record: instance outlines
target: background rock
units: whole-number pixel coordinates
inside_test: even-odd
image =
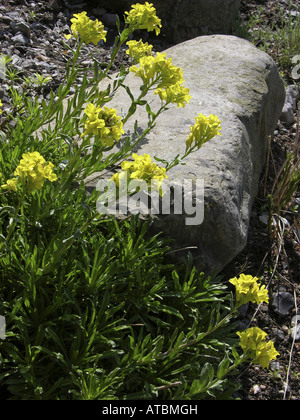
[[[195,117],[200,113],[218,115],[222,122],[222,136],[216,137],[186,159],[186,165],[174,167],[169,173],[169,180],[204,179],[205,191],[205,210],[203,224],[195,226],[185,226],[185,215],[160,215],[154,224],[154,229],[162,230],[175,239],[178,248],[194,246],[193,254],[199,267],[205,271],[219,270],[240,253],[246,243],[251,207],[257,191],[260,174],[265,161],[267,145],[267,136],[273,133],[284,102],[285,90],[273,60],[247,41],[231,36],[214,35],[200,37],[180,44],[166,50],[167,57],[172,57],[174,64],[182,68],[185,80],[185,86],[190,88],[191,102],[184,109],[171,106],[159,119],[155,127],[144,140],[138,151],[163,158],[169,161],[179,153],[183,154],[185,147],[185,141]],[[109,106],[115,107],[119,113],[128,109],[129,102],[127,93],[122,90],[117,92]],[[139,78],[130,73],[125,82],[137,97],[139,90]],[[133,118],[142,127],[146,126],[148,118],[144,108],[139,108]],[[159,99],[152,92],[147,100],[153,110],[159,107]],[[134,121],[129,120],[124,130],[132,130]]]
[[[240,0],[152,0],[148,2],[153,4],[157,11],[157,15],[162,19],[162,35],[168,38],[168,41],[178,43],[201,35],[218,34],[227,34],[231,33],[232,25],[237,14],[240,4]],[[103,0],[95,4],[121,14],[130,9],[132,4],[140,3],[136,0]]]

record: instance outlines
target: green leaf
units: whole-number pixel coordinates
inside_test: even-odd
[[[230,365],[230,361],[228,357],[226,355],[223,360],[220,363],[218,367],[217,374],[217,378],[220,379],[221,379],[227,375],[228,369]]]

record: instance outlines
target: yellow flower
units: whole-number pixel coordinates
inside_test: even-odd
[[[259,304],[263,302],[269,303],[268,291],[265,286],[261,286],[258,282],[258,278],[250,275],[241,274],[239,278],[233,278],[228,281],[235,286],[236,290],[236,294],[237,308],[246,303],[250,302]]]
[[[180,84],[180,82],[165,89],[160,88],[156,89],[155,94],[159,95],[159,96],[162,101],[166,101],[166,103],[176,103],[178,108],[179,107],[185,107],[186,103],[189,103],[191,97],[189,94],[189,89]]]
[[[237,332],[237,334],[240,338],[239,344],[245,353],[249,355],[253,359],[253,363],[259,364],[264,368],[268,368],[270,361],[275,359],[279,354],[276,350],[272,341],[265,341],[267,334],[258,327],[253,327],[241,332]]]
[[[147,56],[141,57],[139,63],[139,67],[135,66],[131,66],[130,69],[136,76],[141,77],[144,85],[148,87],[156,83],[158,89],[165,89],[169,87],[177,84],[181,84],[184,82],[182,69],[173,65],[172,64],[172,58],[166,59],[166,53],[157,53],[156,57],[151,56]]]
[[[80,13],[72,15],[75,17],[71,19],[72,24],[71,29],[73,35],[77,40],[79,35],[81,40],[86,44],[91,42],[96,46],[100,40],[106,41],[106,37],[107,31],[104,30],[104,25],[97,19],[94,21],[87,16],[87,12],[84,11]],[[68,39],[71,39],[71,34],[64,36]]]
[[[103,108],[97,107],[91,103],[86,106],[85,113],[88,117],[87,121],[85,123],[85,127],[86,131],[81,136],[92,135],[98,137],[104,146],[112,146],[114,142],[119,140],[124,132],[121,117],[116,115],[117,111],[115,109],[106,107]]]
[[[253,359],[253,363],[258,364],[259,364],[264,368],[268,368],[271,360],[275,360],[278,355],[280,355],[280,353],[275,349],[273,341],[269,341],[267,342],[262,342],[257,346],[255,359]]]
[[[44,183],[45,179],[47,179],[51,182],[57,180],[57,176],[53,172],[53,164],[50,162],[46,163],[45,159],[37,152],[34,152],[23,154],[19,164],[14,172],[15,178],[8,180],[6,184],[2,185],[2,188],[17,191],[17,183],[20,183],[26,193],[41,189]]]
[[[158,190],[162,193],[161,187],[164,179],[168,178],[166,174],[166,169],[159,167],[154,161],[153,163],[149,154],[139,155],[134,153],[132,156],[133,161],[123,161],[121,164],[122,171],[113,175],[112,180],[119,186],[120,181],[126,172],[129,180],[134,179],[146,181],[147,185],[153,187]]]
[[[135,179],[142,179],[148,182],[152,179],[162,180],[167,177],[165,174],[166,170],[165,168],[161,168],[155,163],[153,163],[149,154],[139,155],[134,153],[132,156],[134,160],[133,162],[127,161],[122,162],[121,168],[130,172],[130,178]]]
[[[186,141],[186,147],[189,148],[195,146],[199,148],[205,143],[217,135],[221,135],[220,131],[221,127],[220,124],[221,122],[218,117],[211,114],[208,117],[200,113],[195,119],[196,123],[191,127],[189,136]]]
[[[0,101],[0,108],[4,105],[3,104],[1,100]],[[0,110],[0,115],[3,111],[0,109]]]
[[[17,192],[17,186],[18,180],[17,178],[13,178],[8,180],[7,179],[6,184],[1,185],[1,188],[10,190],[16,192]]]
[[[147,43],[143,43],[142,40],[139,41],[133,40],[126,42],[126,45],[128,45],[129,49],[125,52],[131,57],[134,62],[138,62],[142,56],[151,56],[152,54],[152,45]]]
[[[156,15],[156,9],[154,8],[152,3],[145,2],[145,5],[139,4],[132,5],[131,11],[125,13],[125,21],[129,26],[130,31],[141,29],[147,29],[148,32],[155,30],[157,36],[160,32],[161,25],[161,21]]]

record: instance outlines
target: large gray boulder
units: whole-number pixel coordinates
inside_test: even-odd
[[[157,15],[162,21],[162,35],[166,37],[171,42],[178,43],[201,35],[216,34],[228,34],[230,33],[240,5],[240,0],[151,0],[148,2],[153,4],[157,11]],[[141,3],[145,1],[129,0],[100,0],[99,6],[112,10],[122,15],[126,11],[130,10],[132,4]]]
[[[163,231],[175,239],[177,248],[191,247],[197,265],[206,272],[219,271],[241,252],[246,244],[251,208],[258,189],[260,175],[265,162],[267,147],[267,137],[273,133],[283,106],[285,95],[284,85],[270,56],[254,47],[250,42],[231,36],[215,35],[200,37],[184,42],[165,51],[168,57],[172,57],[174,64],[182,68],[185,80],[185,87],[189,87],[192,98],[189,104],[184,108],[171,107],[160,116],[155,127],[146,137],[138,150],[139,154],[146,153],[169,160],[185,151],[185,140],[196,117],[199,113],[216,115],[221,119],[222,135],[214,138],[197,151],[187,157],[185,165],[176,166],[168,172],[169,180],[204,179],[204,218],[201,224],[187,224],[187,214],[156,215],[154,229]],[[127,93],[121,89],[108,105],[115,107],[119,113],[126,110],[129,103]],[[138,120],[139,127],[143,128],[147,125],[148,117],[144,107],[139,107],[132,120],[127,122],[125,130],[132,130],[134,119]],[[125,81],[136,95],[139,91],[139,79],[132,72]],[[148,99],[151,109],[157,109],[160,104],[158,97],[152,92]]]

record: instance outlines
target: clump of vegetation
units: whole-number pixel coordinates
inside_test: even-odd
[[[251,359],[265,368],[278,355],[272,343],[266,341],[264,333],[256,328],[239,333],[241,349],[237,350],[239,344],[234,321],[240,304],[268,302],[267,293],[255,277],[243,275],[230,281],[236,288],[236,297],[222,283],[197,272],[190,259],[185,267],[171,264],[168,257],[169,241],[160,235],[151,235],[150,221],[142,222],[137,215],[121,220],[110,214],[99,214],[97,208],[98,190],[87,191],[84,181],[87,176],[123,162],[122,171],[109,181],[117,182],[125,170],[136,180],[138,171],[147,188],[151,188],[153,179],[158,180],[161,187],[167,171],[220,132],[220,122],[216,116],[199,116],[187,137],[184,157],[177,156],[172,163],[157,159],[166,165],[162,168],[145,156],[134,156],[136,162],[124,161],[154,124],[167,105],[186,106],[190,99],[181,70],[162,54],[152,55],[143,44],[130,45],[134,59],[138,56],[140,67],[121,68],[118,76],[104,92],[99,90],[99,82],[106,77],[119,50],[136,29],[160,30],[160,22],[152,5],[147,3],[134,5],[126,15],[125,28],[116,39],[109,62],[103,65],[94,60],[94,74],[90,79],[85,73],[80,86],[76,82],[80,71],[77,65],[83,43],[105,41],[106,33],[101,22],[90,20],[85,12],[73,16],[67,47],[74,53],[67,67],[65,82],[47,103],[10,90],[14,99],[12,109],[1,114],[0,148],[1,164],[0,250],[1,281],[0,286],[0,313],[5,322],[5,336],[0,338],[0,390],[10,399],[230,399],[237,387],[234,377],[240,364]],[[149,116],[148,125],[142,134],[137,132],[124,136],[123,123],[134,114],[137,106],[145,106]],[[131,105],[123,118],[107,106],[117,89],[125,87],[131,99]],[[139,98],[135,98],[125,84],[125,77],[132,70],[143,82]],[[155,114],[143,98],[149,90],[154,88],[162,103],[160,110]],[[75,85],[75,94],[70,98],[70,88]],[[111,150],[117,142],[120,146],[117,152]]]

